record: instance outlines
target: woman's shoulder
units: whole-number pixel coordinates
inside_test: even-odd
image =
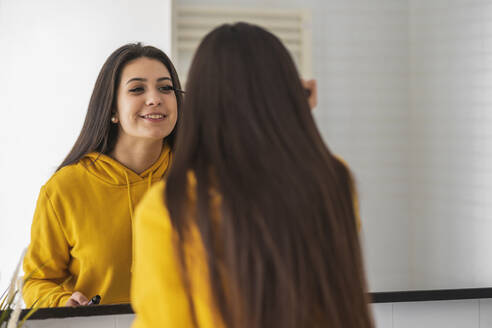
[[[344,167],[345,169],[350,170],[349,166],[345,159],[341,157],[341,156],[337,154],[333,154],[333,157],[339,165]]]
[[[161,180],[152,186],[150,190],[145,194],[143,198],[139,203],[136,210],[136,218],[137,216],[140,224],[143,220],[148,222],[156,219],[158,217],[162,224],[162,218],[166,216],[169,220],[169,213],[166,205],[164,196],[166,187],[166,183],[165,180]],[[190,172],[187,177],[189,190],[188,197],[192,200],[194,197],[194,189],[196,185],[196,179],[193,173]]]
[[[349,181],[352,186],[354,183],[354,179],[353,172],[351,168],[345,159],[340,156],[336,154],[332,154],[333,158],[334,159],[336,164],[336,168],[339,174],[346,177]]]
[[[354,212],[356,220],[357,230],[360,231],[361,227],[360,211],[359,206],[358,194],[356,189],[353,175],[351,170],[348,164],[343,158],[338,155],[333,155],[336,161],[339,165],[339,168],[343,170],[344,174],[348,180],[350,190],[353,204],[354,208]]]
[[[84,184],[85,178],[84,171],[80,164],[74,163],[63,167],[54,173],[47,181],[42,188],[48,192],[52,193],[57,191],[61,189],[63,190],[67,188],[73,189],[73,186]]]

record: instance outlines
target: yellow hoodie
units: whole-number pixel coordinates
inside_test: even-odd
[[[163,194],[165,185],[162,180],[147,194],[137,208],[135,231],[135,268],[132,279],[131,290],[132,306],[137,316],[131,328],[170,327],[194,327],[191,317],[191,313],[185,287],[181,277],[179,259],[175,256],[174,241],[176,234],[171,224],[169,213],[163,201]],[[198,324],[202,328],[219,328],[224,326],[217,309],[214,310],[205,252],[199,231],[196,226],[191,226],[190,244],[185,245],[187,267],[192,269],[189,271],[192,290],[192,296],[195,307]],[[360,223],[357,196],[353,187],[353,197],[357,228],[360,230]],[[194,190],[196,183],[195,175],[189,174],[190,190]],[[213,200],[213,206],[219,206],[221,196],[217,195]]]
[[[175,256],[174,244],[175,232],[172,227],[168,211],[163,202],[163,195],[165,184],[161,180],[144,198],[137,209],[136,215],[135,238],[135,262],[131,288],[132,306],[137,315],[131,328],[169,327],[194,328],[191,313],[184,285],[181,277],[179,259]],[[193,291],[192,296],[200,328],[217,328],[224,327],[212,306],[213,302],[211,292],[205,253],[199,232],[196,227],[192,227],[192,244],[186,246],[187,266],[192,268],[189,272]],[[190,179],[192,189],[196,179]]]
[[[26,305],[30,308],[36,300],[42,301],[42,306],[53,307],[64,306],[74,291],[79,291],[89,298],[98,294],[102,297],[101,304],[129,303],[130,274],[132,263],[132,253],[133,209],[153,183],[159,181],[168,169],[171,155],[169,146],[165,145],[159,158],[150,168],[139,175],[108,156],[97,153],[86,154],[78,163],[64,167],[54,174],[45,185],[41,188],[31,228],[31,241],[23,265],[26,275],[33,272],[32,277],[24,284],[23,294]]]

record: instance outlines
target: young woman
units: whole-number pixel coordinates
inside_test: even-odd
[[[264,328],[269,327],[296,328],[301,327],[364,328],[372,326],[368,305],[362,260],[357,231],[350,172],[326,147],[316,127],[299,77],[289,53],[276,37],[261,28],[243,23],[220,26],[206,36],[197,50],[188,76],[187,95],[183,109],[173,164],[165,186],[162,181],[142,200],[136,215],[135,269],[132,284],[132,301],[137,316],[133,327],[205,327]]]
[[[175,127],[179,117],[182,98],[178,76],[169,58],[159,49],[139,44],[128,44],[116,50],[106,61],[99,74],[92,94],[83,128],[74,146],[57,171],[41,189],[31,229],[31,241],[24,263],[24,272],[33,274],[25,284],[23,292],[26,305],[31,306],[36,302],[48,307],[86,305],[91,297],[99,294],[102,298],[101,303],[129,303],[130,278],[132,263],[132,235],[134,220],[133,209],[150,186],[166,174],[171,160],[171,151],[174,145]]]

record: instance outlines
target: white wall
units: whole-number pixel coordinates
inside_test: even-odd
[[[156,46],[169,54],[171,35],[171,0],[141,0],[137,1],[85,0],[70,1],[50,0],[0,0],[0,185],[0,290],[4,291],[21,251],[29,243],[29,232],[36,199],[40,188],[67,154],[81,129],[90,97],[97,75],[105,60],[114,50],[125,43],[138,41]]]
[[[409,107],[408,34],[408,1],[380,1],[328,1],[322,10],[313,6],[316,22],[312,29],[318,31],[313,45],[315,55],[313,67],[319,81],[321,98],[319,107],[315,112],[318,125],[330,147],[347,160],[353,170],[358,186],[361,208],[365,260],[370,289],[376,291],[408,289],[412,274],[408,254],[410,245],[409,188],[408,153],[409,125],[407,120]],[[324,2],[316,1],[321,7]]]
[[[492,8],[492,2],[483,0],[443,0],[424,1],[410,0],[411,88],[412,206],[411,215],[413,219],[412,260],[414,269],[413,284],[421,288],[444,288],[492,286],[492,264],[490,257],[492,246],[490,239],[492,228]]]

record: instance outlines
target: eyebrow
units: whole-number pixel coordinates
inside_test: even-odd
[[[136,78],[133,78],[127,81],[126,84],[128,84],[133,81],[137,81],[146,82],[147,80],[148,79],[138,77],[134,77]],[[170,77],[161,77],[157,79],[157,82],[164,81],[162,80],[167,80],[172,81]]]

